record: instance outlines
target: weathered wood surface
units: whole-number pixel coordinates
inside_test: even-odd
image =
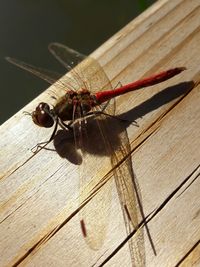
[[[127,129],[131,147],[132,165],[140,190],[140,199],[144,216],[151,214],[147,223],[155,252],[151,244],[146,229],[142,224],[144,236],[142,246],[143,259],[139,261],[141,266],[200,266],[200,260],[200,208],[199,178],[200,168],[200,86],[198,85],[200,77],[200,58],[199,54],[200,32],[200,0],[164,0],[158,2],[124,28],[93,53],[93,57],[98,59],[115,87],[119,81],[123,84],[165,69],[178,66],[184,66],[188,69],[176,77],[159,85],[122,96],[117,99],[117,114],[125,113],[127,119],[136,120],[139,126],[129,125]],[[113,190],[106,231],[102,245],[96,250],[92,249],[85,240],[80,229],[79,216],[79,175],[78,166],[61,157],[55,152],[42,150],[34,156],[30,149],[36,144],[48,138],[52,131],[36,127],[28,117],[23,114],[23,110],[32,111],[41,100],[47,102],[52,100],[49,96],[57,89],[54,85],[1,126],[0,161],[1,222],[0,227],[0,266],[100,266],[105,263],[109,266],[132,266],[130,242],[124,242],[127,236],[115,183],[112,184]],[[99,189],[102,196],[107,183]],[[137,233],[132,236],[132,240],[137,237]],[[110,174],[110,182],[114,178]],[[95,165],[91,172],[95,172]]]

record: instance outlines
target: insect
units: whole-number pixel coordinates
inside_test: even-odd
[[[51,127],[55,124],[55,128],[51,137],[49,141],[53,139],[54,135],[56,132],[58,124],[60,124],[69,129],[71,129],[70,125],[74,122],[76,118],[81,118],[93,114],[91,111],[93,108],[99,106],[103,103],[108,101],[113,98],[141,88],[154,85],[162,82],[173,77],[181,72],[187,68],[183,67],[178,67],[176,68],[170,69],[140,80],[131,83],[120,87],[113,90],[106,90],[102,91],[101,87],[95,94],[88,90],[87,85],[83,84],[83,87],[81,87],[77,90],[70,89],[66,87],[66,93],[59,99],[54,107],[50,108],[49,104],[43,102],[39,103],[35,110],[31,114],[33,122],[37,125],[43,127],[47,128]],[[37,75],[36,71],[31,67],[25,63],[21,63],[15,59],[7,58],[7,60],[16,65],[23,68],[28,70]],[[46,77],[39,75],[41,77],[46,80]],[[53,50],[53,45],[49,48]],[[72,68],[67,65],[69,70]],[[64,123],[69,120],[68,124]],[[52,50],[54,55],[56,52]],[[84,57],[80,56],[81,60]],[[102,111],[102,113],[109,115]]]
[[[81,209],[81,227],[84,238],[90,247],[97,250],[102,244],[105,237],[110,208],[109,202],[112,200],[111,189],[113,186],[111,179],[107,179],[105,183],[101,186],[102,177],[107,177],[111,170],[113,170],[117,191],[127,234],[134,229],[136,229],[141,216],[137,204],[138,200],[135,191],[135,186],[132,181],[133,176],[130,158],[123,164],[118,163],[130,153],[128,138],[126,132],[118,121],[112,122],[112,128],[109,127],[115,114],[115,106],[110,103],[116,97],[138,89],[159,83],[171,78],[185,70],[183,67],[174,68],[128,84],[120,87],[113,90],[108,78],[98,62],[79,53],[61,44],[53,43],[48,47],[50,51],[70,72],[69,76],[63,77],[57,82],[60,75],[34,67],[28,64],[12,58],[7,58],[8,61],[30,72],[52,84],[55,82],[58,89],[63,91],[63,96],[57,99],[55,104],[52,108],[48,103],[41,102],[31,114],[33,122],[40,127],[51,128],[54,124],[54,129],[48,143],[54,138],[59,125],[68,131],[73,130],[77,149],[81,149],[83,161],[80,167],[80,203],[83,203],[93,189],[97,192],[93,198]],[[144,248],[141,242],[143,235],[142,230],[135,239],[130,241],[129,246],[132,260],[136,266],[140,265],[143,260]]]

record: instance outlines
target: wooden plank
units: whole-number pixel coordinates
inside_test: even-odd
[[[112,203],[105,207],[105,214],[109,214],[101,246],[95,251],[84,238],[80,228],[80,214],[84,207],[79,208],[79,167],[73,163],[72,152],[67,160],[60,157],[55,151],[42,150],[34,155],[30,149],[37,143],[48,139],[51,131],[34,126],[29,116],[23,114],[24,110],[31,112],[40,101],[52,102],[51,94],[62,95],[63,92],[53,85],[37,98],[1,126],[0,159],[1,194],[0,255],[0,266],[100,266],[105,263],[109,266],[130,266],[138,262],[143,266],[175,266],[180,263],[184,266],[198,266],[198,243],[200,239],[199,225],[200,221],[199,210],[199,163],[200,155],[199,120],[200,112],[199,107],[200,89],[198,85],[200,79],[199,54],[200,29],[199,20],[200,11],[199,0],[183,0],[167,1],[158,2],[114,36],[91,55],[100,62],[114,87],[119,81],[123,84],[162,70],[178,66],[186,66],[187,70],[176,77],[159,85],[122,96],[117,99],[117,112],[130,121],[136,120],[139,128],[129,123],[126,125],[132,153],[132,165],[139,188],[140,199],[144,216],[151,214],[147,225],[152,239],[152,246],[146,228],[143,224],[140,232],[129,232],[131,239],[126,241],[127,234],[117,189],[112,175],[105,178],[107,182],[100,187],[100,191],[92,197],[92,201],[104,196],[112,188]],[[91,169],[92,180],[85,189],[86,196],[98,181],[103,172],[108,172],[105,164]],[[139,252],[143,259],[133,260],[131,246],[138,243],[138,235],[142,232],[144,236]],[[99,168],[103,171],[99,175]],[[123,170],[123,161],[120,166]],[[49,148],[54,148],[52,143]]]

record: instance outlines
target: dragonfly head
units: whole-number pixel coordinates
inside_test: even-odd
[[[43,102],[42,102],[36,107],[35,111],[33,111],[31,115],[32,117],[33,122],[37,125],[41,127],[49,128],[53,126],[54,122],[53,114],[52,113],[48,104]]]

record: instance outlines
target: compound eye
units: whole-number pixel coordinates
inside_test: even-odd
[[[32,114],[32,119],[35,124],[39,126],[49,128],[53,126],[54,122],[54,121],[50,113],[50,108],[48,104],[42,102],[37,106],[35,110]]]

